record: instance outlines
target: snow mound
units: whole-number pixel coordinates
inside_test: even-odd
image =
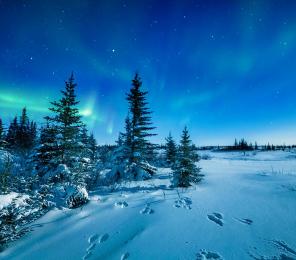
[[[76,208],[81,206],[87,203],[89,199],[88,194],[85,188],[83,187],[71,185],[70,185],[68,186],[67,187],[67,194],[66,203],[69,208]]]

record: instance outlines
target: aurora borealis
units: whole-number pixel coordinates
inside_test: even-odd
[[[0,0],[0,24],[1,34],[0,49],[0,116],[7,123],[26,106],[31,117],[39,123],[43,123],[43,116],[48,113],[49,102],[59,98],[59,92],[64,86],[64,82],[73,70],[78,84],[77,93],[82,113],[89,127],[95,134],[99,143],[113,143],[122,129],[127,111],[125,96],[135,71],[139,71],[143,81],[143,87],[149,91],[149,100],[157,135],[154,140],[161,142],[169,131],[177,138],[185,124],[189,127],[193,141],[199,145],[214,144],[232,144],[235,137],[263,143],[288,144],[296,142],[296,1],[161,1],[157,0],[129,1],[89,1],[67,0],[21,1]]]

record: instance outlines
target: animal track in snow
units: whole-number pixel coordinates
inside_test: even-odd
[[[124,253],[121,257],[121,260],[125,260],[129,258],[130,254],[128,252]]]
[[[86,251],[88,252],[84,255],[82,259],[85,260],[91,257],[92,255],[92,251]]]
[[[149,204],[147,204],[144,209],[143,208],[140,212],[140,214],[149,215],[154,213],[154,210],[150,208]]]
[[[174,203],[174,207],[179,208],[191,209],[192,201],[191,199],[187,197],[182,197],[184,198],[180,198],[180,199],[175,201]]]
[[[215,252],[211,252],[203,249],[204,250],[200,250],[200,251],[197,255],[197,260],[223,260],[223,257],[219,254]]]
[[[296,250],[293,249],[287,245],[287,243],[283,241],[277,240],[273,240],[272,242],[281,250],[288,253],[293,254],[295,257],[296,255]]]
[[[84,260],[85,260],[91,257],[92,255],[92,251],[93,251],[95,247],[99,237],[98,234],[94,234],[90,236],[89,235],[88,242],[91,245],[89,245],[86,250],[86,254],[81,258]]]
[[[244,224],[251,225],[253,224],[253,220],[247,218],[241,219],[239,219],[237,218],[238,221]]]
[[[223,215],[221,213],[217,213],[215,212],[211,214],[207,214],[209,215],[207,216],[209,220],[210,220],[221,226],[223,226],[224,225],[223,220]]]
[[[286,242],[278,240],[269,240],[275,247],[279,249],[278,255],[268,256],[263,255],[257,252],[257,248],[255,246],[254,249],[256,251],[249,251],[248,253],[251,258],[257,260],[281,260],[295,260],[296,258],[296,250],[292,249]]]
[[[93,234],[95,235],[91,235],[88,239],[88,243],[92,244],[93,243],[97,242],[98,238],[99,238],[98,234]]]
[[[87,249],[86,248],[87,252],[94,250],[94,249],[96,245],[96,243],[93,243],[91,244],[90,245]]]
[[[128,203],[125,201],[118,201],[120,202],[116,202],[115,205],[117,207],[123,208],[128,207]]]
[[[109,236],[110,235],[106,233],[104,234],[99,237],[99,241],[97,242],[101,243],[106,242],[104,241],[108,240]]]
[[[109,237],[110,236],[106,233],[99,237],[98,234],[94,234],[89,237],[88,240],[89,245],[86,250],[86,254],[81,258],[84,260],[85,260],[91,257],[92,255],[92,253],[95,248],[97,244],[98,243],[102,243],[106,241]]]

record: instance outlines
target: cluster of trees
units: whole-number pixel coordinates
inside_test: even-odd
[[[147,100],[148,91],[142,91],[142,81],[137,73],[134,77],[130,91],[126,97],[129,107],[125,123],[124,131],[120,133],[115,146],[108,145],[98,146],[93,134],[89,134],[86,126],[83,122],[78,106],[79,102],[75,93],[76,86],[72,72],[61,93],[60,99],[52,102],[49,109],[51,113],[44,118],[44,124],[38,129],[37,124],[28,117],[26,108],[23,109],[20,117],[15,116],[6,130],[0,118],[0,193],[8,193],[12,191],[21,194],[25,193],[29,195],[28,206],[20,207],[13,203],[0,212],[0,244],[2,245],[21,236],[25,229],[16,229],[16,226],[27,224],[46,212],[53,205],[60,206],[77,207],[87,202],[88,198],[87,191],[98,185],[111,184],[125,180],[141,180],[150,178],[156,173],[155,162],[161,158],[157,150],[158,146],[151,143],[149,138],[155,135],[150,111]],[[180,146],[176,144],[171,135],[166,139],[164,164],[172,168],[172,183],[174,187],[187,187],[201,180],[200,169],[195,164],[199,159],[186,127],[181,136]],[[111,169],[109,174],[101,176],[101,171],[107,168]],[[26,213],[31,206],[30,214]]]
[[[243,138],[240,140],[238,142],[236,138],[233,146],[232,149],[233,150],[239,150],[244,151],[253,150],[257,150],[258,148],[257,142],[255,142],[254,147],[252,143],[247,144],[249,143]]]
[[[294,148],[293,146],[279,145],[274,145],[269,143],[266,145],[264,145],[258,146],[257,142],[254,143],[254,146],[251,142],[249,143],[243,138],[238,141],[236,138],[233,146],[229,146],[223,149],[225,150],[229,150],[246,151],[258,150],[267,151],[284,150]]]
[[[197,167],[195,163],[199,161],[199,158],[196,152],[196,147],[192,143],[187,127],[185,127],[182,133],[181,138],[180,145],[177,145],[170,133],[166,140],[165,151],[165,155],[166,161],[168,166],[172,168],[173,172],[173,177],[172,182],[173,186],[177,187],[181,187],[185,188],[190,186],[194,183],[200,182],[203,176],[200,172],[201,168]]]
[[[20,153],[27,154],[31,150],[32,150],[36,143],[37,131],[37,127],[36,122],[30,121],[28,117],[26,108],[23,108],[22,115],[18,118],[16,115],[10,124],[7,131],[5,131],[1,118],[0,121],[0,147],[4,148],[5,147],[13,150]]]
[[[93,134],[89,134],[86,126],[83,122],[78,107],[79,102],[75,94],[76,84],[72,73],[69,79],[65,83],[65,88],[61,92],[61,99],[52,102],[49,109],[51,113],[44,118],[46,123],[38,130],[36,123],[28,118],[26,107],[24,108],[20,117],[15,117],[6,131],[0,119],[0,147],[22,158],[26,165],[25,170],[32,174],[20,174],[28,177],[27,181],[33,189],[43,185],[56,185],[64,183],[90,189],[100,177],[99,174],[98,165],[112,169],[108,177],[110,182],[119,181],[123,179],[134,180],[150,178],[157,171],[153,165],[157,154],[157,147],[150,142],[149,138],[155,135],[150,111],[147,100],[148,91],[142,91],[142,82],[137,72],[133,79],[131,88],[126,97],[129,107],[125,123],[124,131],[119,134],[116,146],[98,146]],[[190,139],[187,127],[183,132],[180,146],[176,145],[171,135],[167,138],[166,151],[166,162],[173,170],[173,186],[187,187],[200,180],[199,169],[194,165],[198,160],[196,150]],[[2,187],[10,182],[6,179],[2,183]],[[23,169],[18,173],[24,173]]]
[[[125,131],[119,134],[116,148],[114,152],[114,166],[111,174],[113,180],[118,181],[121,179],[144,179],[149,178],[157,171],[153,165],[155,160],[157,147],[150,142],[148,138],[155,135],[152,131],[156,128],[152,125],[151,112],[148,106],[147,97],[148,92],[141,89],[142,81],[137,73],[133,79],[131,89],[126,98],[129,104],[129,109],[128,114],[125,120]],[[200,169],[195,164],[199,159],[190,139],[187,128],[185,128],[182,135],[180,145],[178,147],[170,134],[166,141],[165,150],[166,164],[173,169],[172,185],[178,187],[187,187],[201,180]]]

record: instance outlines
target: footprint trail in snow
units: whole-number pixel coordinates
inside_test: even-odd
[[[89,245],[86,250],[86,254],[82,257],[82,260],[84,260],[89,259],[92,255],[95,248],[97,244],[98,243],[102,243],[106,241],[109,237],[110,236],[106,233],[100,236],[98,234],[94,234],[89,237],[88,240]]]
[[[223,226],[224,224],[223,219],[223,215],[220,213],[215,212],[211,214],[208,214],[208,219],[214,222],[220,226]]]
[[[140,214],[147,215],[153,214],[154,212],[154,210],[150,208],[149,204],[147,204],[144,209],[140,210]]]
[[[180,199],[175,201],[174,203],[174,207],[179,208],[191,209],[192,201],[191,199],[187,197],[182,197],[184,198],[180,198]]]

